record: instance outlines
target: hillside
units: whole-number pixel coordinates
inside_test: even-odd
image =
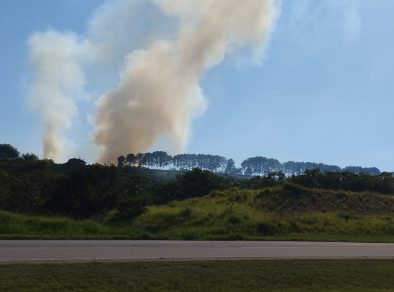
[[[305,171],[301,174],[288,177],[282,172],[271,172],[263,176],[249,177],[240,177],[216,173],[196,168],[190,171],[151,169],[139,166],[88,165],[80,159],[70,159],[66,164],[57,164],[50,160],[39,160],[35,155],[27,154],[20,156],[18,151],[9,146],[9,155],[0,157],[0,238],[22,237],[29,238],[113,238],[194,239],[288,239],[321,240],[394,241],[394,176],[390,173],[372,175],[339,171],[322,171],[318,168]]]
[[[205,197],[170,203],[163,206],[149,206],[147,212],[134,220],[131,226],[149,233],[155,238],[170,239],[292,239],[325,240],[365,240],[372,239],[382,241],[394,241],[394,196],[366,193],[357,193],[314,189],[310,189],[289,185],[281,187],[258,190],[238,190],[216,191]]]
[[[261,190],[247,190],[235,189],[213,192],[206,196],[171,202],[163,205],[149,205],[143,214],[122,223],[113,221],[114,213],[109,213],[101,219],[80,221],[66,218],[23,216],[0,211],[0,237],[5,238],[104,238],[157,239],[230,240],[315,240],[338,241],[369,241],[394,242],[394,196],[371,193],[360,193],[306,188],[293,185],[285,185]]]

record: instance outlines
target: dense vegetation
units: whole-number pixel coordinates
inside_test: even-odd
[[[0,153],[0,236],[5,237],[70,238],[150,238],[173,239],[269,239],[361,240],[394,241],[394,177],[390,172],[373,175],[340,171],[332,172],[313,169],[296,176],[288,176],[279,171],[269,173],[263,176],[249,177],[232,176],[195,168],[190,171],[160,170],[149,169],[140,165],[122,167],[97,165],[88,165],[80,159],[72,159],[64,164],[57,164],[49,160],[40,160],[33,154],[21,154],[10,145],[1,145]]]

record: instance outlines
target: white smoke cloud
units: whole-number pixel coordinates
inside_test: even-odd
[[[30,101],[34,111],[38,113],[44,126],[43,151],[44,157],[54,159],[58,158],[62,151],[62,142],[61,133],[72,125],[72,119],[76,113],[75,98],[82,89],[85,82],[85,77],[80,66],[80,60],[81,54],[80,45],[77,36],[71,33],[64,34],[54,30],[50,30],[44,33],[35,33],[30,37],[28,42],[31,49],[30,60],[30,64],[34,79],[30,94]]]
[[[193,119],[203,113],[206,107],[206,101],[199,83],[204,72],[220,63],[228,54],[246,46],[260,49],[269,37],[278,12],[277,0],[248,0],[245,4],[235,0],[153,0],[149,1],[135,0],[114,0],[107,2],[96,11],[88,22],[88,30],[84,37],[69,33],[61,33],[53,30],[34,34],[29,41],[31,49],[31,66],[34,78],[31,97],[34,108],[40,115],[45,129],[44,156],[56,159],[62,151],[61,146],[62,133],[69,127],[76,116],[77,98],[83,91],[85,83],[84,71],[89,71],[89,87],[107,91],[96,103],[92,139],[101,149],[98,160],[102,162],[113,162],[119,154],[146,150],[160,139],[166,139],[170,153],[182,151],[187,143]],[[120,71],[120,76],[114,74]]]

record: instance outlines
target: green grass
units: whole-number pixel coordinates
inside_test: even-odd
[[[128,263],[102,263],[82,264],[0,265],[0,291],[147,291],[394,291],[394,261],[364,260],[318,261],[296,260],[287,261],[224,261]]]
[[[0,211],[0,238],[7,239],[65,239],[101,239],[144,238],[144,234],[140,233],[129,226],[127,227],[119,227],[102,224],[91,220],[85,220],[79,221],[68,218],[56,217],[46,217],[21,215],[8,212]]]
[[[243,190],[235,189],[212,193],[208,196],[173,202],[159,206],[148,206],[147,211],[133,220],[115,225],[111,221],[111,213],[103,215],[101,221],[86,220],[78,221],[66,218],[49,218],[19,215],[0,211],[0,238],[87,238],[108,239],[112,238],[145,239],[229,240],[299,240],[332,241],[387,242],[394,242],[394,196],[369,193],[357,193],[316,189],[308,189],[292,185],[260,190]]]
[[[150,233],[152,237],[164,239],[232,239],[261,240],[275,239],[292,240],[362,241],[377,241],[394,242],[394,221],[393,212],[371,212],[371,207],[362,213],[363,205],[359,203],[358,194],[348,194],[356,197],[359,212],[355,213],[351,210],[335,208],[324,210],[315,206],[311,203],[305,203],[303,198],[282,197],[281,205],[271,198],[267,201],[267,194],[260,191],[242,190],[233,190],[222,192],[215,192],[205,197],[170,203],[164,206],[150,206],[147,212],[133,221],[133,227]],[[316,205],[324,205],[318,202],[319,198],[311,196],[307,200],[313,200]],[[287,204],[293,210],[283,209]],[[310,210],[304,210],[307,205],[311,206]],[[351,198],[345,198],[350,204]],[[273,204],[277,204],[278,208],[274,208]],[[387,196],[390,202],[392,198]],[[294,203],[288,202],[294,199]],[[269,202],[270,207],[266,207]]]

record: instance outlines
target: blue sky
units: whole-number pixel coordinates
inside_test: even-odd
[[[192,135],[186,152],[219,154],[234,158],[239,163],[245,158],[258,155],[277,158],[282,161],[292,160],[321,162],[343,166],[351,165],[376,166],[384,170],[394,170],[394,137],[391,130],[394,125],[394,57],[394,21],[392,17],[394,2],[390,0],[371,1],[365,0],[299,0],[282,0],[281,13],[261,65],[257,66],[239,56],[230,58],[203,76],[202,86],[210,104],[205,114],[194,122]],[[6,142],[17,146],[21,151],[41,153],[42,130],[38,119],[31,111],[26,97],[29,86],[29,75],[27,63],[28,52],[27,39],[32,33],[53,27],[61,31],[85,32],[87,19],[103,1],[93,0],[65,0],[61,1],[45,0],[2,0],[0,4],[0,31],[2,38],[0,45],[0,143]],[[86,144],[86,125],[76,127],[70,137],[77,143]],[[85,152],[74,154],[83,157]],[[83,120],[76,125],[87,123]]]

